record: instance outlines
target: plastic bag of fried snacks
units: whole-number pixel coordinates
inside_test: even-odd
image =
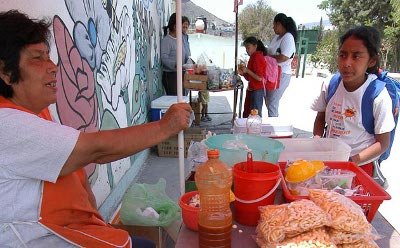
[[[256,228],[257,236],[260,240],[263,240],[268,243],[277,243],[288,237],[292,237],[309,230],[324,226],[329,224],[330,220],[327,214],[320,208],[310,200],[298,200],[300,201],[295,201],[289,204],[277,205],[271,205],[259,207],[260,213],[260,221]]]
[[[329,214],[332,222],[329,226],[339,231],[354,233],[368,234],[371,233],[371,225],[367,220],[360,206],[358,205],[350,199],[342,195],[332,191],[321,190],[315,189],[310,189],[309,192],[309,196],[311,200]]]
[[[338,244],[351,244],[364,241],[375,240],[382,238],[383,237],[379,235],[373,227],[372,229],[372,233],[366,234],[355,233],[345,232],[339,231],[332,228],[327,228],[327,231],[333,243]]]
[[[331,241],[329,236],[323,227],[315,229],[305,232],[294,237],[287,239],[286,239],[278,245],[275,247],[284,248],[334,248],[336,247]]]
[[[364,240],[353,243],[338,245],[336,246],[339,248],[379,248],[379,246],[374,242],[376,241],[366,239]]]

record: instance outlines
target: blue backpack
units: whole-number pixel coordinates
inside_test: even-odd
[[[393,143],[399,115],[400,99],[400,83],[391,77],[387,76],[388,71],[382,71],[378,76],[378,78],[371,82],[367,88],[363,96],[361,105],[362,119],[362,123],[367,132],[374,135],[374,127],[373,104],[374,100],[380,93],[385,86],[390,96],[392,101],[392,105],[393,115],[395,123],[395,128],[391,131],[390,136],[390,141],[388,149],[380,156],[378,161],[379,163],[388,158],[390,154],[391,148]],[[328,87],[327,98],[328,103],[336,91],[341,81],[341,77],[339,73],[336,73],[331,79]]]

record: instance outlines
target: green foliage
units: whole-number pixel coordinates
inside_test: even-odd
[[[274,35],[273,26],[273,19],[277,13],[273,10],[267,4],[264,0],[259,0],[254,4],[250,4],[245,7],[240,13],[238,17],[238,28],[243,37],[255,36],[257,38],[263,41],[270,41]]]
[[[381,32],[383,38],[382,43],[381,65],[386,69],[393,71],[399,71],[399,65],[400,45],[398,41],[400,38],[400,0],[384,0],[380,1],[372,0],[323,0],[318,7],[321,9],[326,11],[330,19],[330,21],[338,30],[338,35],[340,36],[349,29],[357,25],[362,25],[373,26]],[[324,63],[322,56],[313,58],[319,63]],[[321,54],[330,49],[320,46]],[[326,42],[321,42],[329,47],[330,45]],[[328,34],[325,38],[329,38]],[[337,54],[336,50],[333,54]],[[322,59],[321,62],[317,59]]]
[[[328,69],[331,72],[335,72],[337,69],[337,62],[338,40],[338,31],[336,30],[332,30],[330,31],[326,31],[323,35],[322,39],[320,43],[318,43],[316,51],[311,55],[311,60],[316,67],[320,67]]]

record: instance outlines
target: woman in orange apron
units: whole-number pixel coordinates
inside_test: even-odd
[[[57,83],[56,79],[57,67],[49,57],[48,38],[50,33],[49,24],[42,20],[31,20],[27,16],[16,11],[0,12],[0,159],[0,208],[0,246],[44,247],[49,244],[44,241],[57,239],[59,247],[132,247],[132,239],[126,231],[113,228],[105,222],[91,202],[87,187],[84,166],[90,163],[103,164],[126,157],[156,144],[186,128],[189,122],[191,107],[187,104],[176,104],[170,107],[163,118],[159,121],[122,129],[103,131],[95,133],[83,133],[52,121],[48,106],[56,102]],[[137,240],[137,247],[145,247],[140,240],[134,239],[134,247]]]

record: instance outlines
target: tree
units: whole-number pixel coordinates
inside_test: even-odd
[[[380,1],[370,0],[324,0],[318,7],[326,11],[332,24],[338,28],[338,35],[342,35],[347,30],[357,25],[362,25],[373,26],[381,32],[383,38],[382,43],[382,65],[386,65],[385,69],[390,69],[396,72],[399,68],[399,63],[400,45],[398,41],[400,37],[400,5],[399,0],[384,0]],[[321,64],[329,64],[323,56],[318,58]],[[320,47],[325,52],[325,48]]]
[[[257,38],[263,41],[269,41],[273,38],[274,34],[273,27],[273,19],[278,12],[275,11],[262,0],[258,0],[255,4],[250,4],[245,7],[241,12],[238,17],[238,28],[243,37],[255,36]]]
[[[314,64],[314,65],[318,67],[322,67],[326,68],[331,72],[337,71],[337,62],[338,40],[339,34],[338,30],[329,30],[324,33],[322,40],[318,44],[315,52],[311,56],[311,60]]]

